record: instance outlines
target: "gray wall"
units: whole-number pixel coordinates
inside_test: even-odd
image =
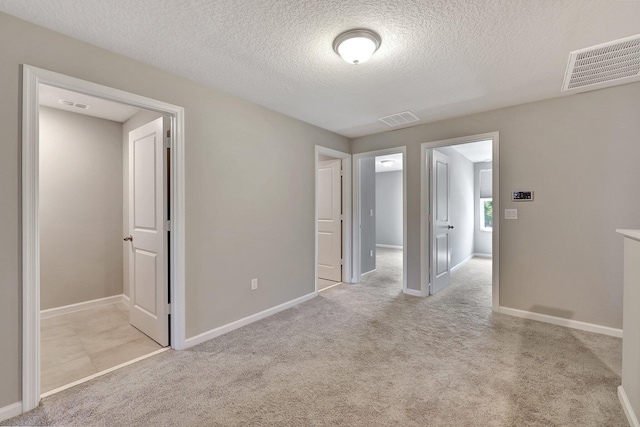
[[[402,195],[403,197],[402,185],[403,171],[398,171],[379,172],[375,174],[376,224],[376,244],[383,245],[402,246],[403,234],[403,204]]]
[[[479,177],[480,170],[492,169],[492,162],[478,162],[473,164],[474,166],[474,201],[475,217],[474,222],[475,226],[474,237],[474,252],[478,254],[492,254],[492,232],[480,230],[480,204]],[[499,213],[494,212],[494,216]]]
[[[125,236],[132,234],[129,228],[129,180],[128,176],[129,172],[129,132],[142,126],[162,116],[160,113],[150,111],[142,110],[122,124],[122,144],[123,148],[122,157],[123,185],[122,190],[123,194],[122,215],[122,235]],[[121,248],[123,268],[123,294],[129,297],[129,255],[130,243],[121,240]]]
[[[436,150],[449,157],[450,161],[449,165],[450,175],[449,179],[450,191],[451,223],[455,228],[449,231],[451,256],[450,264],[453,268],[473,254],[474,248],[474,195],[473,164],[471,161],[451,147],[443,147]]]
[[[376,269],[376,218],[377,214],[376,207],[376,200],[375,157],[368,158],[360,159],[360,220],[361,246],[360,250],[361,254],[361,273],[365,273]],[[373,215],[370,214],[373,209]]]
[[[40,106],[40,180],[40,241],[41,309],[49,309],[105,297],[121,294],[123,273],[121,237],[122,221],[122,127],[120,123]]]
[[[186,336],[190,337],[310,293],[314,291],[314,187],[315,144],[350,153],[349,141],[343,137],[124,57],[0,13],[0,91],[4,99],[0,106],[0,139],[3,145],[0,160],[0,232],[0,340],[0,408],[21,400],[21,360],[20,187],[20,64],[28,64],[185,107],[186,228]],[[256,276],[261,283],[258,291],[250,291],[250,280]]]
[[[408,239],[408,288],[420,289],[420,143],[498,131],[500,136],[500,305],[617,328],[622,327],[622,248],[614,230],[618,228],[640,229],[640,197],[634,197],[640,177],[640,142],[640,121],[637,117],[640,106],[640,82],[511,107],[355,139],[351,147],[354,153],[407,145]],[[510,192],[521,188],[535,190],[535,201],[531,203],[515,203],[510,200]],[[504,208],[518,208],[518,220],[504,220]]]

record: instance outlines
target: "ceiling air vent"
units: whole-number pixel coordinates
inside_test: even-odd
[[[417,121],[420,119],[413,114],[413,113],[409,111],[399,113],[395,114],[384,117],[377,119],[391,127],[393,127]]]
[[[58,102],[63,105],[80,108],[82,109],[86,109],[90,108],[90,105],[81,103],[66,99],[62,98],[59,98]]]
[[[640,34],[576,51],[570,53],[569,60],[562,88],[562,92],[597,85],[610,86],[632,82],[640,79]]]

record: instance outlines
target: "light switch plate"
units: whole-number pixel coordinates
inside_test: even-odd
[[[517,219],[517,209],[505,209],[505,219]]]

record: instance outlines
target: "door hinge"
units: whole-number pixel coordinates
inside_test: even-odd
[[[344,219],[344,214],[341,214],[340,216],[340,220],[343,221]]]
[[[428,222],[432,222],[432,215],[428,215]]]
[[[341,259],[340,261],[340,265],[343,266],[344,264],[344,259]]]
[[[165,231],[171,231],[171,221],[169,220],[170,221],[166,221],[166,224]]]
[[[169,128],[166,132],[167,139],[168,138],[172,137],[171,136],[171,131]]]
[[[344,171],[342,170],[340,170],[340,176],[343,176],[344,175]]]
[[[166,312],[165,314],[169,314],[173,313],[171,311],[171,304],[169,303],[168,305],[167,303]]]

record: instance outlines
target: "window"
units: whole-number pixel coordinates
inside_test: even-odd
[[[480,207],[479,211],[480,215],[480,226],[481,230],[486,231],[492,231],[493,219],[492,198],[480,198]]]
[[[484,231],[492,232],[493,221],[492,196],[492,169],[484,169],[479,171],[479,201],[480,199],[479,213],[480,229]]]

